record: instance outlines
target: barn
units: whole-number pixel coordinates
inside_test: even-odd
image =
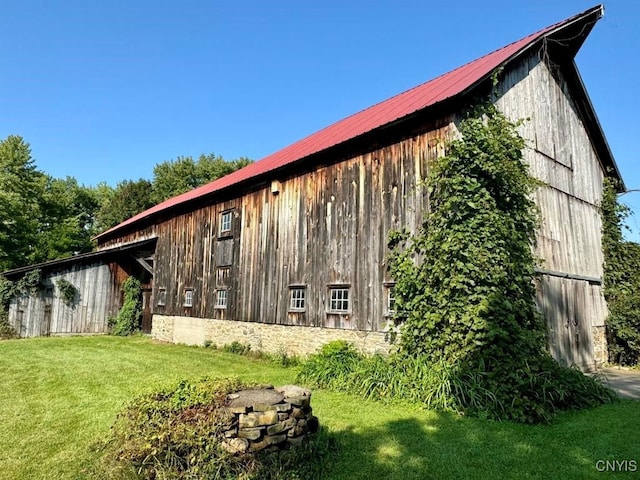
[[[387,323],[392,313],[394,281],[386,271],[388,231],[404,227],[414,231],[421,222],[428,201],[421,185],[434,159],[443,154],[445,142],[457,136],[457,124],[468,107],[489,96],[492,90],[492,76],[497,75],[500,95],[494,102],[511,119],[528,119],[520,129],[528,144],[524,154],[532,173],[545,183],[534,195],[541,214],[536,254],[543,260],[537,281],[538,304],[547,321],[550,351],[558,361],[588,369],[606,360],[604,325],[607,310],[602,291],[601,221],[598,207],[606,174],[621,178],[573,58],[604,11],[598,6],[510,44],[454,70],[339,121],[226,177],[168,200],[97,236],[98,254],[144,243],[150,269],[146,269],[152,337],[176,343],[221,345],[237,341],[261,350],[306,354],[332,339],[348,339],[367,352],[387,351],[390,347]]]

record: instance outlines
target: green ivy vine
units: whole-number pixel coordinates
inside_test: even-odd
[[[122,287],[124,291],[124,298],[123,305],[116,317],[112,332],[115,335],[124,336],[133,334],[141,329],[142,313],[141,290],[141,284],[139,280],[131,276],[124,281]]]
[[[56,285],[60,293],[60,297],[67,306],[72,306],[76,303],[78,295],[78,289],[70,282],[63,278],[61,278],[56,281]]]
[[[560,367],[547,352],[544,320],[536,307],[534,278],[537,261],[532,252],[538,220],[538,212],[531,196],[540,183],[531,176],[523,159],[524,139],[516,132],[520,123],[510,121],[490,103],[473,110],[459,125],[460,138],[448,144],[446,155],[436,161],[426,182],[429,196],[429,210],[419,230],[413,235],[395,231],[390,237],[390,272],[396,282],[397,323],[401,323],[400,354],[413,364],[418,357],[430,365],[447,364],[452,376],[446,381],[459,387],[449,392],[460,409],[489,417],[527,422],[548,421],[557,410],[591,405],[614,398],[610,391],[580,372]]]
[[[14,338],[20,335],[16,332],[9,322],[8,316],[9,306],[11,299],[17,296],[29,294],[33,296],[37,294],[42,281],[41,271],[38,268],[26,273],[23,277],[16,281],[11,281],[0,275],[0,338]]]

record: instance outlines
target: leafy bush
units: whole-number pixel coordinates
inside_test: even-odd
[[[142,312],[141,289],[141,283],[135,277],[129,276],[123,283],[122,287],[124,291],[124,298],[123,305],[116,318],[112,333],[121,336],[131,335],[141,329]]]
[[[609,301],[609,315],[607,319],[607,335],[610,361],[623,365],[628,365],[632,366],[640,364],[640,287],[632,294],[624,295]]]
[[[311,442],[308,447],[279,452],[267,452],[256,455],[232,455],[222,448],[223,434],[232,417],[225,407],[227,395],[250,386],[236,378],[214,379],[205,378],[194,382],[182,381],[175,385],[136,398],[119,414],[112,429],[111,438],[105,443],[101,474],[107,478],[158,479],[179,479],[196,478],[219,479],[253,479],[294,480],[320,477],[320,461],[330,450],[330,441],[324,435],[319,441]]]
[[[9,322],[8,316],[8,312],[0,307],[0,339],[7,339],[18,338],[18,334],[11,324]]]
[[[625,241],[622,232],[623,221],[631,214],[630,209],[618,202],[617,191],[619,186],[614,180],[606,178],[601,206],[602,218],[602,242],[604,257],[604,292],[609,308],[609,315],[606,322],[606,328],[610,362],[626,365],[637,365],[640,361],[640,244]]]

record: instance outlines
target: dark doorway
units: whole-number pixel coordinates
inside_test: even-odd
[[[142,329],[143,333],[147,334],[151,333],[152,324],[151,301],[151,294],[152,290],[149,288],[143,288],[142,291]]]

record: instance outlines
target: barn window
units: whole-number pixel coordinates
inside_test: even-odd
[[[231,270],[231,266],[225,266],[216,268],[216,286],[228,286]]]
[[[216,301],[215,308],[218,309],[227,309],[228,290],[224,289],[220,289],[216,291]]]
[[[186,307],[193,307],[194,290],[192,288],[188,288],[184,290],[184,301],[183,306]]]
[[[290,289],[290,298],[289,311],[296,311],[298,312],[305,311],[306,307],[306,286],[291,286]]]
[[[395,283],[385,283],[386,293],[386,300],[387,298],[386,307],[387,313],[394,313],[396,309]]]
[[[348,313],[350,310],[350,291],[349,287],[343,286],[330,286],[329,289],[330,296],[329,311],[331,313]]]
[[[219,237],[227,236],[231,236],[232,227],[233,211],[227,211],[220,214],[219,229]]]
[[[159,288],[158,290],[157,305],[160,306],[165,306],[166,304],[166,289],[164,288]]]

